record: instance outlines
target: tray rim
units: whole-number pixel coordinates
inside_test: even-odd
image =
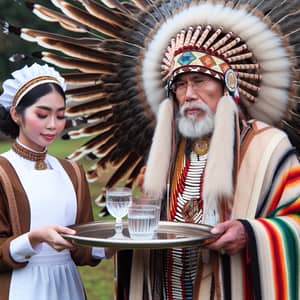
[[[134,240],[129,238],[123,239],[99,238],[80,236],[80,232],[74,235],[66,234],[61,234],[62,237],[72,241],[75,245],[82,246],[88,246],[103,247],[123,249],[148,248],[150,249],[169,248],[196,246],[200,246],[216,239],[220,235],[212,234],[209,231],[214,227],[204,224],[199,224],[185,223],[166,221],[160,221],[158,227],[158,232],[161,227],[171,228],[169,229],[181,227],[184,229],[191,229],[196,232],[206,232],[206,236],[201,235],[192,237],[185,237],[174,239],[156,239]],[[91,227],[99,225],[105,227],[110,226],[112,227],[108,229],[112,229],[115,223],[114,221],[95,221],[86,223],[69,226],[69,227],[78,231],[82,231],[86,227]],[[127,229],[128,222],[123,220],[123,229]]]

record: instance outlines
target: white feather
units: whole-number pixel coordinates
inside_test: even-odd
[[[215,127],[209,149],[207,164],[205,172],[205,178],[203,188],[204,210],[205,222],[210,223],[218,220],[217,212],[218,202],[221,197],[231,198],[233,195],[233,178],[229,174],[233,174],[234,148],[235,134],[234,130],[235,116],[237,108],[233,100],[230,96],[223,96],[218,104],[215,116]]]
[[[170,161],[171,157],[171,151],[173,124],[173,107],[172,100],[166,98],[161,104],[159,108],[157,125],[155,131],[147,163],[147,167],[145,172],[143,186],[144,191],[156,196],[161,197],[165,191],[167,183],[167,179],[169,168]]]
[[[290,73],[287,71],[282,71],[280,72],[265,72],[261,82],[263,87],[264,85],[266,86],[284,88],[288,89],[290,82]]]
[[[271,72],[288,71],[290,67],[290,64],[288,60],[283,58],[284,59],[272,60],[266,60],[261,63],[261,68],[263,72],[267,72],[265,71]]]
[[[288,94],[287,90],[283,89],[273,88],[265,86],[261,91],[258,98],[256,103],[248,107],[250,114],[255,118],[269,124],[275,124],[283,118],[286,111],[285,109],[288,104],[287,98]]]
[[[259,17],[252,15],[242,8],[236,9],[226,7],[222,4],[202,3],[197,5],[192,5],[167,20],[161,26],[154,36],[145,53],[144,59],[142,63],[142,76],[146,97],[154,113],[157,113],[158,106],[164,97],[165,89],[161,82],[161,76],[160,71],[161,62],[171,37],[175,37],[178,32],[183,28],[191,26],[210,24],[215,27],[223,26],[225,31],[232,31],[243,39],[248,41],[246,42],[261,66],[262,72],[277,72],[282,71],[287,72],[290,67],[290,63],[286,52],[279,37],[273,32],[268,27]],[[269,75],[270,83],[268,77],[264,81],[264,86],[260,87],[262,92],[264,87],[273,86],[275,81]],[[275,73],[274,77],[279,73]],[[282,110],[287,107],[282,107]],[[276,86],[281,87],[281,85]]]

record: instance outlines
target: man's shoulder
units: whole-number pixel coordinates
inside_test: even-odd
[[[254,153],[261,152],[268,148],[275,149],[280,143],[282,151],[286,151],[292,148],[290,141],[286,133],[282,130],[258,120],[251,120],[247,122],[248,129],[246,135],[242,139],[242,152],[249,152],[250,149],[254,149]]]
[[[254,119],[252,119],[247,122],[253,137],[257,137],[264,138],[262,137],[267,136],[269,137],[273,135],[279,135],[284,136],[288,139],[286,132],[281,129],[261,121]]]

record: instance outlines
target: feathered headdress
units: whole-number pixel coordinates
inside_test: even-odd
[[[289,135],[294,145],[300,148],[299,86],[300,16],[299,1],[241,0],[222,1],[212,0],[157,0],[139,0],[129,1],[107,0],[100,1],[90,0],[78,0],[76,5],[60,0],[51,0],[56,9],[27,2],[28,7],[39,17],[50,22],[57,22],[71,33],[63,36],[58,34],[4,24],[4,31],[17,33],[20,37],[28,41],[37,43],[52,52],[44,51],[35,54],[39,59],[71,71],[63,74],[70,87],[67,94],[69,104],[67,114],[72,119],[83,119],[86,123],[79,128],[70,130],[68,134],[69,138],[92,137],[89,141],[73,153],[70,158],[79,159],[85,156],[97,159],[97,163],[88,173],[89,181],[96,181],[99,175],[99,169],[104,168],[109,163],[116,167],[116,171],[108,181],[107,186],[113,186],[125,176],[127,180],[126,185],[131,186],[147,157],[155,125],[159,105],[166,96],[166,87],[178,68],[179,73],[185,63],[192,66],[194,58],[198,60],[197,66],[209,71],[215,76],[222,76],[230,66],[237,78],[241,105],[250,118],[256,118],[284,129]],[[183,55],[182,49],[189,50],[189,55]],[[72,32],[80,33],[81,37],[74,37]]]

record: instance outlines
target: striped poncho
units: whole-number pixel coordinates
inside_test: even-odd
[[[249,238],[248,247],[252,273],[252,285],[256,286],[255,294],[257,299],[272,299],[276,300],[285,299],[297,300],[300,299],[299,286],[300,288],[300,169],[299,165],[292,166],[294,160],[290,156],[291,152],[287,151],[285,155],[278,160],[277,165],[272,182],[269,186],[268,194],[264,200],[263,206],[258,212],[256,220],[245,220],[244,224],[247,229]],[[290,168],[287,171],[283,166],[291,164]]]
[[[284,132],[255,120],[251,125],[251,129],[239,149],[239,154],[237,166],[235,173],[234,197],[231,210],[231,219],[239,219],[243,224],[248,234],[248,240],[246,248],[238,254],[232,256],[224,255],[212,251],[199,260],[192,298],[196,300],[210,299],[217,300],[248,300],[252,299],[273,300],[300,300],[300,272],[300,166],[295,151]],[[125,274],[128,270],[128,263],[125,268],[119,270],[118,291],[118,299],[127,299],[126,295],[130,295],[128,299],[164,299],[165,295],[163,284],[164,265],[168,262],[164,259],[163,250],[149,251],[135,251],[132,260],[126,257],[126,261],[132,265],[130,278]],[[125,283],[129,278],[130,282]]]
[[[283,300],[300,300],[300,165],[294,150],[285,134],[277,129],[269,127],[260,122],[255,122],[251,125],[253,129],[241,149],[240,154],[240,159],[235,190],[235,195],[231,218],[241,220],[248,234],[248,242],[246,250],[237,255],[224,257],[218,255],[212,259],[212,270],[215,286],[209,281],[202,280],[201,273],[198,279],[198,285],[195,289],[194,299],[210,299],[210,292],[214,294],[213,299],[222,299],[241,300],[246,299]],[[203,270],[203,264],[198,268]]]

